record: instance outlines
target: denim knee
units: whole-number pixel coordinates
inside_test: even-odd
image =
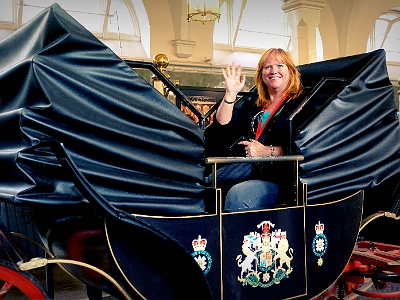
[[[232,187],[228,192],[226,196],[224,209],[230,211],[248,210],[257,209],[261,209],[274,207],[278,199],[279,192],[279,188],[277,184],[271,182],[260,180],[249,180],[237,184]]]

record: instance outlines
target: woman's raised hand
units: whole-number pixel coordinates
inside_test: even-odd
[[[222,69],[223,75],[225,80],[226,90],[226,95],[235,98],[238,93],[243,89],[245,82],[245,75],[241,76],[241,73],[242,69],[240,63],[237,67],[234,62],[226,65],[226,70]]]
[[[237,94],[239,93],[244,86],[245,80],[245,75],[241,76],[241,65],[236,66],[234,62],[231,65],[227,64],[226,66],[226,70],[222,69],[222,71],[225,81],[226,89],[224,97],[224,100],[218,110],[217,109],[216,118],[219,123],[223,125],[229,123],[232,117],[232,113],[234,105],[232,104],[235,102]]]

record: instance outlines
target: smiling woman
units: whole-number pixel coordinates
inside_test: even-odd
[[[234,140],[245,150],[240,156],[252,157],[281,156],[289,153],[289,146],[288,117],[301,101],[301,95],[303,88],[300,81],[300,74],[295,65],[292,58],[288,52],[280,48],[270,48],[261,55],[256,71],[255,80],[258,92],[258,101],[250,101],[234,111],[234,105],[236,97],[243,87],[245,82],[245,76],[241,75],[242,67],[233,63],[227,66],[223,73],[226,86],[225,96],[216,114],[216,118],[213,124],[213,136],[219,139],[215,146],[206,134],[206,146],[220,149],[210,151],[221,151],[217,156],[232,156],[232,153],[225,153]],[[273,164],[266,166],[265,164],[255,167],[250,163],[245,164],[230,164],[219,169],[217,173],[217,180],[226,198],[225,209],[233,211],[268,208],[273,207],[277,202],[286,196],[284,192],[287,186],[287,180],[282,178],[281,171]],[[256,129],[250,132],[254,124]],[[264,168],[268,168],[268,172],[264,172]],[[243,139],[239,137],[248,137]]]

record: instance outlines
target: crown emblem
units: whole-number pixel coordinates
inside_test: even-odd
[[[192,241],[192,246],[194,251],[204,251],[206,249],[207,241],[207,240],[203,238],[202,240],[201,235],[199,235],[198,238]]]
[[[324,228],[324,224],[319,221],[318,224],[315,225],[315,231],[317,235],[319,234],[323,234]]]

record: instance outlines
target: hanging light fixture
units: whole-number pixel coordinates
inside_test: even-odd
[[[219,0],[188,0],[188,16],[187,21],[199,21],[204,24],[205,22],[219,20],[220,19],[220,15]]]

